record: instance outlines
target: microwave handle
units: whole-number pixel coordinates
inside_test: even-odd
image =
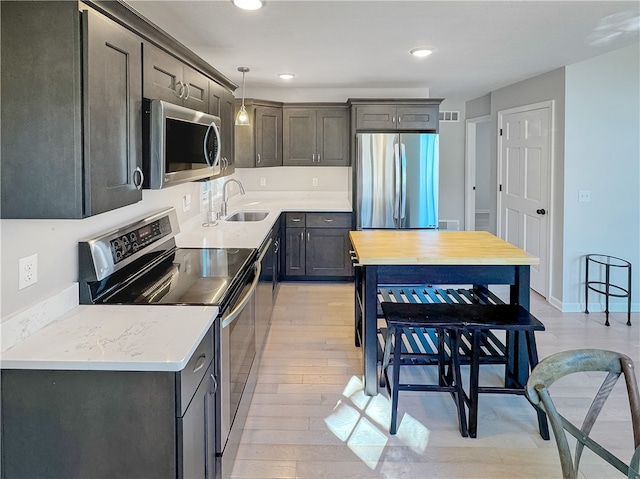
[[[215,167],[219,164],[221,151],[220,144],[220,139],[221,141],[219,130],[216,124],[213,121],[208,128],[204,138],[203,151],[205,160],[210,167]],[[212,130],[216,136],[217,141],[216,143],[217,147],[215,153],[215,158],[212,160],[207,149],[207,146],[209,135]]]

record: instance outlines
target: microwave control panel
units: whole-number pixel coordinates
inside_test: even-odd
[[[129,257],[137,252],[141,249],[159,240],[171,232],[171,226],[169,217],[165,216],[146,225],[121,235],[110,241],[110,247],[114,265]]]

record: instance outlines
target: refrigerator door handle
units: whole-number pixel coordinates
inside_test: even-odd
[[[394,153],[395,177],[394,212],[395,226],[399,228],[400,220],[400,209],[401,187],[401,175],[400,152],[400,146],[397,142],[394,145]]]
[[[406,148],[404,143],[400,143],[400,162],[401,176],[400,209],[400,220],[405,219],[406,215],[406,189],[407,185],[406,176]]]

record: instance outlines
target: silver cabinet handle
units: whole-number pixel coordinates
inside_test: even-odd
[[[392,116],[392,123],[396,124],[395,123],[395,116]]]
[[[300,222],[301,220],[301,218],[292,218],[291,221],[294,222]]]
[[[183,98],[182,97],[184,90],[184,84],[182,81],[178,81],[176,82],[177,90],[175,88],[173,91],[175,95],[179,98]]]
[[[203,355],[200,355],[197,361],[195,367],[194,365],[193,373],[197,372],[205,366],[206,359],[206,355],[205,354],[201,354]]]
[[[320,163],[321,157],[319,153],[318,152],[317,159],[318,163]]]
[[[214,394],[217,390],[218,386],[218,383],[215,377],[212,372],[212,374],[210,374],[210,377],[213,382],[213,391],[210,391],[210,394]]]
[[[133,183],[137,190],[141,190],[144,180],[144,174],[140,167],[139,166],[135,169],[133,177]]]
[[[307,241],[310,241],[310,233],[311,232],[307,231]]]
[[[330,223],[334,221],[335,220],[328,218],[327,218],[323,220],[325,221],[323,222]]]
[[[401,118],[402,117],[398,116],[398,124],[402,123],[401,122]]]
[[[315,156],[316,156],[314,152],[312,155],[312,162],[315,162]]]
[[[301,242],[304,242],[304,232],[301,232],[300,234],[301,238]]]
[[[188,100],[190,97],[190,88],[189,84],[185,83],[184,85],[185,85],[186,94],[184,98],[184,100]]]
[[[258,152],[257,156],[257,160],[259,164],[261,161],[261,156]]]

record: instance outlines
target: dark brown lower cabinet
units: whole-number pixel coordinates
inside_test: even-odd
[[[215,479],[217,470],[215,451],[215,395],[214,362],[210,362],[213,355],[213,340],[211,331],[200,344],[184,370],[179,372],[149,371],[18,370],[2,370],[2,478],[8,478],[153,479]]]
[[[318,279],[349,278],[353,273],[349,252],[349,232],[351,228],[352,213],[287,213],[285,219],[285,265],[284,269],[285,277]]]

